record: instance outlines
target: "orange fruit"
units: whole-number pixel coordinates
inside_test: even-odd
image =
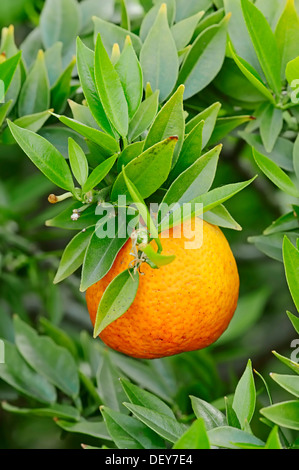
[[[234,256],[224,235],[218,227],[205,222],[198,218],[194,219],[170,230],[167,239],[162,233],[163,254],[176,254],[174,262],[155,270],[145,263],[140,267],[144,275],[140,276],[139,286],[135,300],[126,313],[106,327],[99,336],[105,344],[115,350],[136,358],[159,358],[206,347],[217,340],[227,327],[236,309],[239,291],[239,276]],[[131,254],[132,243],[129,239],[118,254],[111,269],[103,279],[88,288],[86,295],[87,305],[92,323],[94,324],[99,302],[106,288],[113,278],[126,269],[133,258]],[[197,234],[202,233],[202,246],[191,249],[186,249],[191,233],[195,228]]]

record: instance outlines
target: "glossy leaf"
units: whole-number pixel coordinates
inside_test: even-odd
[[[54,403],[57,397],[55,388],[46,379],[35,372],[24,359],[14,344],[2,339],[5,349],[5,363],[0,365],[0,378],[21,393],[42,403]]]
[[[141,67],[134,50],[130,36],[127,36],[124,48],[118,60],[115,65],[115,69],[119,76],[124,92],[128,107],[129,120],[132,119],[138,109],[142,99],[143,89],[143,80]]]
[[[96,337],[110,324],[121,316],[129,309],[135,298],[137,293],[139,282],[139,273],[127,269],[115,277],[107,287],[100,301],[97,311],[94,328],[93,336]]]
[[[76,235],[72,239],[68,244],[65,249],[62,255],[60,262],[59,267],[54,279],[54,283],[60,282],[72,274],[82,265],[86,249],[88,245],[91,236],[94,231],[94,227],[92,226],[80,232]]]
[[[174,38],[175,43],[178,51],[183,49],[191,40],[195,29],[198,23],[204,14],[204,11],[199,11],[199,12],[174,24],[171,28],[171,32]]]
[[[209,141],[215,126],[217,116],[222,105],[218,102],[216,102],[187,122],[185,130],[186,134],[189,134],[196,125],[203,120],[204,124],[202,134],[202,148],[204,148]]]
[[[42,112],[30,115],[20,117],[14,121],[14,124],[21,128],[30,130],[34,132],[38,132],[45,123],[49,119],[51,110]],[[2,134],[2,142],[7,145],[15,143],[15,141],[10,131],[10,127],[6,127]]]
[[[26,129],[22,129],[11,122],[8,123],[13,136],[23,150],[37,167],[46,175],[48,179],[58,186],[66,190],[73,192],[74,190],[74,184],[70,170],[65,160],[58,150],[49,142],[47,140],[35,133]]]
[[[159,101],[159,92],[158,90],[147,98],[140,104],[139,108],[129,124],[128,137],[129,141],[133,141],[138,138],[141,134],[147,130],[152,123],[157,113]]]
[[[98,186],[101,181],[105,178],[113,166],[118,156],[118,154],[116,154],[111,157],[107,159],[99,165],[93,170],[84,184],[82,188],[82,192],[86,193],[91,190]]]
[[[40,51],[32,68],[26,79],[21,91],[18,104],[18,111],[20,116],[38,113],[49,109],[50,105],[50,90],[47,71],[44,58],[44,53]]]
[[[157,115],[149,131],[145,141],[144,150],[165,139],[173,136],[177,136],[178,140],[175,148],[172,165],[173,167],[177,159],[183,142],[185,123],[183,109],[183,102],[184,86],[180,86],[168,101],[164,105]]]
[[[88,420],[81,418],[79,422],[74,422],[68,421],[61,419],[56,420],[55,424],[65,431],[72,433],[84,434],[85,435],[90,436],[94,438],[103,440],[111,441],[112,439],[110,435],[107,430],[106,424],[102,421],[98,420]]]
[[[205,428],[208,430],[222,426],[226,425],[226,420],[225,415],[211,404],[197,397],[191,396],[191,402],[193,410],[195,414],[198,419],[203,419],[205,424]]]
[[[95,56],[94,52],[87,47],[81,40],[80,38],[77,38],[77,65],[80,81],[86,100],[94,118],[100,127],[110,135],[114,136],[111,126],[105,112],[97,91],[94,67]]]
[[[278,47],[279,52],[281,61],[281,76],[284,80],[285,69],[288,62],[294,59],[298,56],[298,51],[296,45],[299,40],[299,20],[297,12],[295,7],[294,0],[287,0],[286,5],[282,14],[280,17],[275,30],[275,36]]]
[[[269,104],[264,111],[261,118],[260,129],[260,134],[262,138],[263,143],[267,152],[271,152],[282,129],[283,123],[283,113],[281,109],[276,108],[271,104]]]
[[[128,130],[128,106],[120,79],[110,60],[109,56],[103,44],[100,33],[97,38],[95,52],[95,76],[96,84],[99,96],[107,116],[118,133],[123,137],[127,136]]]
[[[265,445],[265,449],[282,449],[283,447],[280,441],[278,427],[276,426],[274,426],[270,433],[268,437]]]
[[[88,177],[88,162],[86,158],[85,154],[79,145],[71,138],[69,138],[68,142],[69,154],[69,158],[72,171],[76,179],[81,186],[85,183]]]
[[[156,19],[160,9],[162,3],[165,3],[167,10],[167,20],[170,27],[173,23],[175,18],[176,8],[176,0],[156,0],[153,5],[143,18],[140,29],[140,37],[143,43],[144,42]]]
[[[275,382],[290,393],[296,397],[299,397],[299,376],[290,375],[282,374],[271,373],[270,376]]]
[[[133,414],[137,418],[155,432],[165,439],[171,442],[176,442],[186,430],[186,427],[175,419],[151,409],[145,408],[145,407],[129,403],[123,403]]]
[[[22,355],[26,360],[34,369],[69,396],[76,397],[79,392],[79,381],[76,363],[68,350],[55,344],[49,337],[43,336],[39,336],[34,329],[20,319],[19,317],[15,316],[14,321],[16,340],[16,344]]]
[[[287,174],[280,168],[274,162],[264,155],[257,151],[258,150],[253,149],[253,155],[255,160],[257,164],[266,176],[278,187],[283,191],[290,195],[294,197],[299,197],[299,191],[294,184]]]
[[[108,431],[119,449],[155,449],[164,448],[162,439],[145,425],[136,419],[113,410],[106,407],[101,407],[101,412],[104,418]]]
[[[225,117],[217,119],[215,127],[209,141],[209,145],[214,145],[220,142],[224,138],[231,134],[233,130],[245,123],[252,120],[254,118],[249,115],[242,115],[240,116]]]
[[[90,241],[85,254],[82,271],[82,277],[80,289],[81,291],[85,291],[90,286],[104,277],[111,267],[119,251],[128,239],[127,228],[129,222],[134,216],[129,216],[125,217],[116,217],[115,232],[114,236],[110,238],[108,232],[106,238],[99,238],[97,232],[98,226]],[[99,224],[107,222],[107,218],[103,216],[104,221]]]
[[[287,314],[294,328],[299,335],[299,319],[298,317],[294,315],[290,312],[287,311]]]
[[[179,64],[176,46],[168,24],[167,15],[167,8],[165,2],[160,8],[157,17],[144,42],[140,54],[140,60],[145,84],[149,82],[153,91],[159,90],[159,97],[160,101],[164,101],[169,95],[173,89],[177,79]]]
[[[85,137],[95,143],[99,146],[106,156],[111,156],[113,153],[118,152],[119,148],[118,142],[109,135],[94,128],[92,128],[82,123],[70,118],[66,116],[59,116],[59,120],[64,124],[71,128]]]
[[[57,80],[53,86],[51,90],[51,105],[56,113],[60,113],[64,111],[67,103],[67,99],[68,99],[71,92],[71,83],[73,70],[76,63],[76,58],[73,58],[61,75]]]
[[[224,426],[223,426],[209,430],[208,435],[211,445],[216,446],[222,448],[235,449],[239,448],[241,443],[244,444],[250,444],[255,446],[264,447],[264,442],[259,439],[252,434],[236,428],[232,427]]]
[[[3,91],[5,95],[0,95],[0,102],[3,102],[5,96],[15,75],[21,56],[21,52],[19,52],[7,60],[6,60],[0,64],[0,77],[3,82],[4,87]],[[2,92],[2,87],[1,90]]]
[[[94,27],[94,31],[95,43],[99,33],[100,34],[105,48],[110,55],[114,44],[117,43],[121,49],[123,48],[127,35],[129,35],[137,55],[139,55],[142,43],[139,37],[135,34],[111,22],[106,21],[101,18],[93,17]]]
[[[204,420],[202,419],[198,419],[193,422],[188,430],[180,437],[178,441],[174,444],[173,449],[210,449],[210,443],[205,429]]]
[[[159,267],[167,265],[174,261],[176,257],[175,255],[165,255],[155,251],[152,245],[148,245],[144,247],[141,247],[141,249],[146,255],[149,260],[153,262],[155,266]]]
[[[266,408],[262,408],[260,411],[261,414],[271,421],[280,426],[290,429],[299,430],[299,400],[292,400],[294,401],[289,401],[275,404]]]
[[[283,256],[285,271],[286,276],[289,288],[294,302],[298,311],[299,311],[299,250],[296,249],[289,239],[285,235],[283,242]]]
[[[251,362],[249,359],[246,368],[241,378],[238,383],[236,388],[232,405],[233,408],[236,414],[243,430],[245,426],[245,422],[250,423],[251,419],[255,410],[256,397],[256,393],[254,380],[252,372],[252,367]]]
[[[227,228],[240,231],[242,228],[225,207],[221,204],[210,211],[203,214],[202,218],[209,223],[220,227]]]
[[[281,63],[275,38],[270,26],[264,16],[259,9],[248,0],[241,0],[241,4],[245,21],[261,67],[270,86],[277,96],[279,96],[281,91],[280,73],[281,67]]]
[[[134,183],[142,198],[147,198],[157,190],[163,183],[167,179],[170,169],[174,148],[177,142],[177,138],[170,137],[151,147],[146,150],[133,160],[125,167],[127,177]],[[129,195],[128,190],[122,173],[120,173],[115,182],[112,188],[111,195],[111,200],[116,201],[119,195]]]
[[[6,402],[2,402],[2,408],[7,411],[11,413],[26,416],[33,416],[53,418],[59,418],[68,420],[73,421],[79,421],[80,417],[79,411],[75,408],[70,406],[56,403],[47,407],[43,408],[20,408],[12,405]]]
[[[288,358],[284,356],[283,356],[275,351],[272,351],[276,358],[278,359],[289,368],[295,372],[295,373],[299,374],[299,364]]]
[[[178,84],[184,84],[186,89],[185,90],[184,99],[189,98],[203,89],[212,81],[220,70],[224,60],[226,43],[227,27],[228,18],[224,18],[219,25],[212,26],[200,34],[193,44],[187,55],[181,68],[178,78]]]

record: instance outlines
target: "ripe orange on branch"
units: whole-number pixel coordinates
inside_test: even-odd
[[[99,336],[105,344],[114,349],[131,357],[153,359],[204,348],[216,341],[226,329],[236,309],[239,291],[239,278],[236,262],[227,240],[221,230],[215,226],[196,218],[170,230],[168,238],[163,238],[163,252],[177,256],[173,262],[158,269],[153,269],[145,262],[140,269],[144,274],[140,278],[138,291],[134,301],[128,310],[104,329]],[[115,277],[126,269],[132,260],[131,251],[131,240],[128,240],[118,254],[112,267],[105,277],[87,289],[86,296],[87,304],[91,320],[94,325],[99,303],[106,288]],[[187,250],[186,245],[189,241],[191,227],[199,232],[202,228],[202,246]]]

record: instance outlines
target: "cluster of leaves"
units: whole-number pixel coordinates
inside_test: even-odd
[[[299,191],[298,154],[298,67],[299,59],[296,45],[299,35],[298,1],[290,0],[281,2],[271,1],[258,1],[253,3],[248,0],[237,1],[233,0],[224,0],[224,13],[233,12],[228,26],[229,38],[229,49],[222,69],[213,83],[210,93],[222,93],[228,113],[237,106],[244,111],[250,112],[255,118],[237,135],[251,147],[255,164],[275,186],[285,193],[285,203],[282,210],[289,210],[281,216],[265,229],[263,235],[251,237],[249,241],[270,257],[282,261],[282,244],[285,233],[294,243],[298,235],[298,203]]]
[[[111,206],[119,215],[118,196],[126,194],[128,203],[134,203],[137,212],[124,211],[123,225],[115,228],[120,234],[128,225],[133,229],[141,217],[150,231],[150,239],[156,240],[157,252],[148,244],[137,252],[139,257],[155,268],[172,261],[162,250],[159,234],[165,225],[182,222],[182,204],[190,202],[195,214],[223,228],[242,229],[223,204],[252,181],[252,173],[245,182],[215,187],[214,179],[221,149],[220,142],[239,126],[246,124],[246,129],[239,134],[251,148],[257,165],[274,184],[292,198],[298,198],[298,144],[293,142],[297,131],[297,108],[292,101],[292,80],[295,76],[297,64],[294,46],[297,16],[292,1],[285,2],[267,1],[261,2],[192,0],[140,1],[146,12],[142,20],[132,18],[130,1],[112,2],[61,0],[47,0],[38,25],[20,46],[21,52],[15,47],[12,27],[2,31],[0,78],[5,81],[6,102],[0,107],[2,144],[17,142],[48,180],[39,174],[9,194],[0,235],[6,246],[13,250],[16,271],[26,268],[25,279],[33,275],[38,282],[36,290],[42,291],[35,246],[26,242],[29,232],[25,230],[22,238],[16,235],[13,220],[24,220],[22,211],[54,185],[68,192],[50,198],[50,202],[63,201],[50,208],[46,226],[78,231],[64,250],[54,283],[65,280],[82,266],[81,287],[82,292],[106,274],[127,237],[101,238],[97,235],[110,220]],[[261,408],[263,422],[273,427],[270,435],[254,433],[250,425],[256,406],[256,393],[250,360],[233,394],[224,400],[224,393],[209,353],[201,352],[152,362],[136,361],[107,350],[84,333],[75,340],[56,324],[62,319],[53,314],[52,323],[41,317],[38,329],[48,336],[38,335],[20,302],[16,302],[20,288],[6,272],[12,268],[12,259],[3,250],[0,276],[11,293],[10,300],[23,320],[15,316],[13,325],[1,323],[7,361],[0,369],[0,378],[21,396],[27,396],[26,407],[3,403],[3,409],[19,415],[53,417],[62,430],[86,435],[94,439],[90,445],[129,448],[289,447],[298,445],[292,433],[286,439],[279,428],[298,430],[298,400],[275,404]],[[282,240],[285,232],[294,243],[298,235],[297,205],[294,200],[292,211],[278,219],[261,237],[251,238],[256,246],[272,257],[285,260],[287,278],[295,304],[298,309],[298,252],[288,239],[282,255]],[[138,286],[138,271],[126,271],[109,286],[101,302],[94,331],[95,335],[129,307]],[[259,292],[250,300],[240,299],[241,315],[236,314],[230,328],[211,350],[217,359],[218,347],[240,337],[257,319],[257,312],[261,313],[267,294]],[[298,398],[297,377],[272,374],[271,378]],[[57,286],[52,286],[45,304],[54,312],[56,307]],[[183,387],[190,382],[196,385],[190,403]],[[158,219],[149,213],[147,205],[153,201],[159,206]],[[275,352],[282,362],[298,373],[297,364]],[[123,302],[116,314],[113,305],[121,290]],[[171,214],[163,212],[163,202],[176,208]],[[289,315],[298,333],[298,317]],[[27,190],[34,185],[36,194]]]

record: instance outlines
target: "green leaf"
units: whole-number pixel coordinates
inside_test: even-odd
[[[279,166],[284,169],[288,171],[293,171],[293,143],[287,139],[280,137],[279,136],[274,147],[271,153],[267,153],[262,143],[261,138],[258,134],[250,134],[244,131],[239,131],[239,135],[246,141],[248,145],[253,146],[256,150],[269,158],[275,162]]]
[[[263,235],[268,235],[274,233],[280,232],[284,232],[295,229],[299,229],[299,222],[298,218],[293,211],[286,213],[281,216],[276,220],[268,227],[263,231]]]
[[[91,420],[89,421],[83,418],[81,418],[79,422],[75,422],[66,421],[61,419],[55,420],[55,424],[56,424],[65,431],[73,433],[77,433],[87,435],[97,439],[112,441],[111,437],[107,431],[106,425],[104,421],[96,420]]]
[[[76,235],[72,239],[68,244],[65,249],[62,255],[58,269],[53,282],[56,283],[60,282],[72,274],[82,265],[84,258],[85,252],[91,237],[94,231],[94,226],[84,229]]]
[[[274,426],[270,433],[268,437],[265,445],[265,449],[282,449],[283,447],[280,441],[279,435],[279,431],[277,426]]]
[[[107,221],[107,217],[102,217],[104,223],[101,218],[94,234],[91,238],[85,254],[82,271],[82,277],[80,290],[84,292],[87,288],[101,279],[105,276],[111,267],[118,253],[129,237],[128,230],[130,220],[135,216],[127,215],[125,216],[120,216],[112,220],[114,230],[111,239],[109,236],[109,226],[107,235],[105,238],[99,237],[97,232],[102,224],[103,226]]]
[[[202,218],[209,223],[220,227],[227,228],[240,231],[242,228],[234,219],[229,212],[223,205],[219,205],[210,211],[203,214]]]
[[[80,421],[80,416],[79,411],[75,408],[67,405],[61,404],[56,403],[47,407],[43,408],[20,408],[12,405],[6,402],[2,402],[2,408],[8,412],[25,416],[35,416],[42,417],[59,418],[68,420],[73,421]]]
[[[126,3],[126,0],[121,0],[121,27],[123,27],[125,29],[130,30],[130,20]]]
[[[139,282],[139,273],[132,270],[125,270],[113,279],[106,289],[100,301],[96,316],[93,336],[96,337],[111,323],[120,317],[129,309],[135,298],[137,293]]]
[[[177,142],[177,137],[169,137],[146,150],[128,164],[125,168],[126,174],[136,187],[142,198],[146,198],[153,194],[156,190],[160,188],[167,178],[169,173],[175,145]],[[111,200],[116,202],[119,195],[129,195],[128,189],[125,182],[123,173],[120,173],[117,178],[112,188],[111,195]]]
[[[118,156],[118,154],[116,154],[106,160],[96,167],[89,176],[87,180],[84,184],[81,190],[85,193],[95,188],[106,176],[109,172],[113,166]]]
[[[175,255],[163,255],[160,253],[155,251],[152,245],[148,245],[144,247],[140,247],[141,250],[146,254],[147,258],[155,264],[155,266],[159,267],[167,265],[174,261],[176,257]]]
[[[51,109],[40,113],[33,114],[31,115],[23,116],[15,120],[13,123],[19,127],[30,130],[37,133],[49,118]],[[9,127],[6,127],[2,134],[2,142],[6,145],[14,144],[15,141],[10,131]]]
[[[205,122],[201,121],[193,127],[189,134],[187,134],[184,140],[182,148],[179,155],[178,160],[175,166],[171,172],[168,181],[173,182],[180,174],[197,161],[200,156],[202,147],[202,139],[203,129]]]
[[[85,154],[80,146],[71,138],[68,139],[69,158],[72,171],[76,179],[81,186],[85,183],[88,177],[88,162],[86,158]]]
[[[299,250],[296,249],[289,239],[285,235],[283,242],[283,256],[285,271],[286,276],[291,295],[298,311],[299,311]]]
[[[296,58],[298,54],[298,50],[296,46],[299,40],[299,20],[297,12],[294,4],[294,0],[287,0],[285,8],[281,16],[280,17],[275,30],[275,36],[278,47],[279,52],[281,61],[281,78],[284,79],[285,75],[285,69],[288,62]]]
[[[118,60],[115,65],[115,69],[119,75],[120,79],[128,106],[129,119],[131,120],[137,111],[142,100],[143,88],[143,80],[141,67],[134,50],[130,36],[127,36],[124,48]]]
[[[210,444],[208,436],[206,432],[204,421],[203,419],[196,419],[192,424],[188,430],[182,435],[174,445],[172,449],[210,449]]]
[[[79,392],[79,382],[77,366],[73,358],[68,350],[55,344],[52,339],[46,336],[39,336],[34,329],[20,319],[19,317],[15,316],[14,321],[16,340],[16,344],[21,354],[26,360],[37,372],[43,376],[65,393],[73,398],[77,396]]]
[[[290,195],[294,197],[299,197],[299,191],[294,184],[287,174],[275,163],[267,157],[259,152],[255,149],[253,149],[253,155],[256,162],[259,167],[268,178],[279,188],[283,191]]]
[[[249,359],[246,368],[241,378],[238,383],[236,388],[232,405],[233,408],[236,413],[242,429],[245,427],[245,422],[250,423],[255,410],[256,398],[256,393],[254,379],[253,377],[251,361]]]
[[[245,21],[254,47],[261,66],[269,85],[278,97],[281,91],[281,84],[280,77],[281,63],[275,38],[270,26],[264,16],[259,9],[248,0],[241,0],[241,4]]]
[[[145,141],[144,150],[145,150],[157,143],[169,137],[176,136],[179,138],[174,152],[172,167],[176,163],[181,147],[183,143],[185,123],[183,107],[183,102],[184,86],[179,86],[177,90],[161,109],[157,115],[150,129]]]
[[[227,14],[231,13],[232,15],[229,22],[228,27],[229,36],[232,43],[237,54],[241,57],[260,73],[262,72],[259,62],[250,37],[244,18],[243,14],[240,0],[224,0],[224,6],[226,15]]]
[[[224,397],[225,404],[226,410],[226,414],[227,424],[232,427],[236,428],[241,429],[240,423],[236,414],[229,399],[226,397]]]
[[[240,70],[244,75],[260,93],[262,93],[271,103],[275,104],[275,100],[270,90],[266,86],[257,71],[244,59],[237,55],[232,48],[231,44],[229,44],[229,49],[230,53],[236,64]]]
[[[299,335],[299,318],[291,313],[287,311],[287,314],[294,328]]]
[[[127,396],[132,404],[138,405],[147,408],[156,410],[158,412],[170,417],[171,418],[175,419],[175,416],[171,408],[167,405],[159,398],[153,394],[133,384],[127,380],[122,378],[120,380],[123,388]]]
[[[260,129],[260,134],[262,138],[263,143],[267,152],[271,152],[282,129],[283,123],[283,113],[281,109],[276,108],[270,103],[266,108],[262,114],[261,118]]]
[[[211,429],[226,425],[226,420],[225,415],[211,404],[199,398],[192,396],[190,396],[193,411],[198,419],[203,419],[205,424],[205,428],[209,431]]]
[[[187,122],[185,130],[186,134],[189,134],[196,125],[203,120],[204,124],[202,134],[202,148],[204,148],[209,141],[215,126],[217,116],[221,107],[221,103],[217,102],[198,114],[193,118]]]
[[[94,27],[94,33],[95,43],[97,38],[99,33],[100,33],[104,46],[109,55],[111,54],[114,43],[118,43],[121,50],[123,48],[127,35],[129,35],[132,41],[132,43],[137,55],[139,55],[142,44],[140,38],[135,34],[111,22],[106,21],[101,18],[93,17]]]
[[[83,105],[71,100],[72,99],[68,99],[68,103],[71,109],[73,117],[74,120],[86,125],[87,126],[99,130],[98,124],[97,123],[92,114],[88,105]]]
[[[251,444],[257,446],[264,446],[264,442],[259,439],[252,434],[236,428],[227,426],[221,426],[208,431],[208,435],[210,442],[212,446],[222,447],[230,449],[236,449],[240,447],[239,444]]]
[[[200,11],[195,14],[176,23],[171,27],[171,32],[174,38],[175,43],[178,51],[183,49],[191,40],[195,29],[198,23],[204,14],[204,11]]]
[[[220,142],[224,138],[228,136],[234,129],[249,121],[253,120],[253,117],[249,115],[242,115],[240,116],[225,117],[217,119],[215,127],[209,141],[209,146],[214,145]]]
[[[56,390],[44,377],[36,373],[27,363],[21,355],[15,345],[3,339],[5,351],[5,363],[0,364],[0,378],[21,393],[42,403],[54,403],[56,400]]]
[[[48,76],[43,51],[39,51],[37,58],[31,70],[28,75],[20,93],[18,105],[18,112],[20,116],[38,113],[49,109],[50,105],[50,92]]]
[[[169,26],[173,24],[176,11],[176,0],[155,0],[152,8],[147,12],[142,21],[140,29],[140,37],[143,43],[145,41],[159,13],[160,8],[162,3],[165,3],[167,10],[167,18]]]
[[[112,360],[110,353],[107,349],[104,349],[100,357],[96,372],[96,379],[97,391],[101,399],[101,401],[104,405],[117,411],[121,411],[123,413],[128,414],[127,409],[123,406],[123,402],[126,400],[126,396],[121,386],[120,379],[122,375],[118,368]]]
[[[191,0],[187,2],[184,0],[176,0],[176,14],[175,21],[177,22],[183,19],[195,14],[198,10],[202,10],[206,11],[210,8],[212,7],[212,1],[210,0]]]
[[[109,122],[98,94],[95,78],[95,72],[94,68],[95,56],[94,52],[87,47],[78,36],[77,41],[77,67],[81,85],[88,105],[94,118],[100,127],[110,135],[114,136],[114,133]]]
[[[159,436],[142,423],[134,418],[123,414],[104,406],[100,408],[107,427],[108,431],[118,448],[123,449],[154,449],[165,448],[163,441]]]
[[[41,14],[40,21],[40,27],[42,38],[45,48],[48,48],[58,41],[61,41],[63,45],[63,54],[67,51],[74,41],[79,31],[80,23],[80,14],[78,5],[75,0],[47,0]]]
[[[213,183],[217,166],[219,155],[223,146],[219,145],[208,152],[196,160],[191,166],[181,173],[178,177],[172,184],[165,195],[161,203],[159,210],[159,214],[162,220],[163,219],[171,206],[177,203],[181,205],[189,202],[208,191]],[[166,204],[165,208],[163,208],[163,204]]]
[[[288,82],[291,87],[293,81],[298,79],[299,73],[299,57],[297,56],[296,58],[288,62],[286,66],[285,75]]]
[[[133,143],[126,146],[119,156],[117,163],[117,169],[119,173],[122,171],[122,167],[125,166],[140,155],[142,154],[144,143],[143,141],[138,141]]]
[[[167,7],[165,2],[160,7],[157,17],[146,38],[141,49],[140,56],[140,61],[143,73],[144,80],[144,84],[149,82],[153,91],[159,90],[159,98],[161,102],[167,98],[173,89],[177,80],[179,65],[177,50],[174,39],[170,30],[167,18]],[[163,41],[160,40],[163,36]]]
[[[227,24],[229,17],[225,17],[219,25],[215,25],[208,28],[200,34],[194,42],[186,57],[180,70],[177,84],[185,84],[185,90],[184,99],[187,99],[199,92],[209,84],[213,80],[220,70],[225,57],[226,42],[227,28]]]
[[[296,397],[299,397],[299,376],[289,375],[282,374],[270,373],[270,377],[279,385],[290,393]]]
[[[79,3],[79,5],[81,16],[81,26],[80,35],[87,35],[93,33],[93,27],[92,16],[94,15],[109,21],[112,17],[114,12],[114,1],[104,2],[98,2],[98,0],[85,0]]]
[[[177,441],[182,435],[186,431],[186,427],[175,419],[151,409],[146,408],[142,406],[137,405],[128,403],[123,403],[134,415],[137,418],[147,426],[158,434],[165,439],[173,443]]]
[[[29,130],[20,128],[13,123],[9,121],[8,122],[11,132],[16,141],[31,160],[48,179],[61,188],[73,192],[74,190],[74,184],[70,170],[64,158],[61,154],[52,144],[42,137]]]
[[[284,233],[275,233],[268,235],[263,235],[259,236],[249,237],[248,238],[249,243],[254,243],[257,248],[268,256],[279,261],[283,262],[282,248]],[[288,237],[292,240],[293,244],[299,236],[299,232],[288,232]]]
[[[19,52],[7,60],[6,60],[0,64],[0,77],[3,83],[4,88],[1,87],[0,93],[0,102],[3,102],[5,96],[8,90],[15,75],[21,56],[21,52]],[[3,95],[2,93],[2,89],[4,93]]]
[[[159,231],[165,230],[173,226],[183,223],[185,219],[191,217],[200,215],[206,212],[211,210],[215,207],[221,204],[238,193],[251,183],[255,178],[244,182],[231,184],[216,188],[190,201],[191,207],[191,211],[188,212],[187,216],[184,215],[182,208],[174,208],[175,210],[162,220],[159,227]],[[159,213],[158,216],[159,219]]]
[[[109,135],[104,133],[97,129],[92,128],[86,125],[68,117],[64,116],[59,116],[59,120],[64,124],[71,128],[85,137],[95,143],[100,147],[102,152],[107,156],[110,156],[115,153],[119,151],[119,147],[118,143],[114,138]]]
[[[76,58],[74,57],[58,79],[54,84],[51,90],[51,105],[56,113],[60,113],[64,111],[67,103],[67,99],[69,98],[71,89],[71,83],[73,70],[76,63]]]
[[[268,419],[278,425],[290,429],[299,430],[299,400],[292,400],[294,401],[289,401],[275,404],[271,406],[261,409],[260,413]]]
[[[276,358],[277,358],[284,364],[296,373],[299,374],[299,364],[286,357],[281,355],[275,351],[272,351]]]
[[[52,88],[57,82],[59,78],[63,72],[62,55],[62,49],[63,45],[62,42],[56,42],[49,48],[45,52],[44,59],[45,57],[45,64],[47,69],[49,81],[50,88]],[[36,54],[39,53],[37,49]]]
[[[72,216],[74,210],[78,212],[78,211],[82,206],[81,202],[76,201],[71,203],[71,204],[55,217],[46,221],[45,225],[49,227],[56,227],[65,229],[70,230],[82,230],[92,225],[95,225],[98,221],[98,217],[95,213],[95,208],[96,207],[92,206],[84,210],[80,215],[79,219],[75,220],[75,221],[71,219],[71,214]],[[63,205],[63,202],[58,203]]]
[[[157,90],[140,104],[139,108],[129,124],[128,137],[129,141],[133,141],[139,137],[142,133],[146,131],[153,121],[157,113],[159,101],[159,90]]]
[[[13,103],[13,100],[9,100],[9,101],[5,103],[0,106],[0,125],[1,127],[8,113],[10,108]]]
[[[108,54],[103,44],[100,33],[97,38],[95,52],[95,76],[96,84],[99,96],[107,116],[118,133],[124,138],[128,132],[128,107],[121,81],[117,72],[114,68],[111,62]]]

